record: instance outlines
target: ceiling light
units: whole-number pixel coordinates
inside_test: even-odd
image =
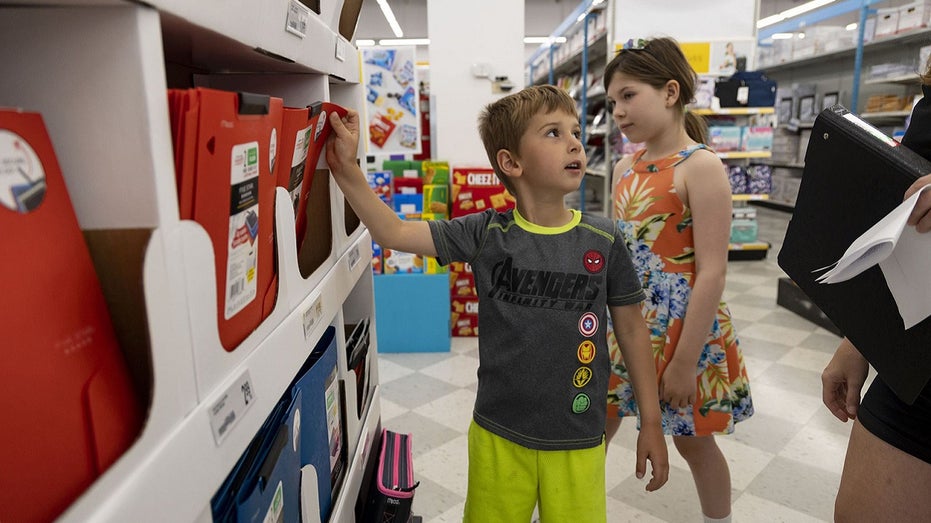
[[[760,19],[755,26],[759,29],[799,15],[826,5],[831,3],[836,0],[813,0],[804,4],[788,9],[777,14]]]
[[[856,30],[858,27],[858,23],[851,23],[846,26],[845,25],[845,30],[850,31]]]
[[[793,38],[793,33],[775,33],[770,37],[774,40],[780,40],[789,39]]]
[[[385,18],[392,30],[394,34],[397,38],[402,38],[404,35],[387,0],[377,0],[377,2],[382,11]]]
[[[404,38],[402,39],[382,39],[378,41],[379,45],[387,46],[396,45],[429,45],[430,41],[428,38]]]

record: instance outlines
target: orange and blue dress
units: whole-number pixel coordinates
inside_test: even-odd
[[[614,209],[619,229],[623,232],[646,295],[643,305],[643,313],[649,327],[655,365],[660,379],[677,346],[696,275],[691,211],[679,198],[673,184],[675,166],[686,160],[695,151],[706,147],[700,143],[660,160],[641,160],[645,150],[638,151],[630,168],[622,174],[615,191]],[[675,408],[663,403],[661,407],[664,434],[677,436],[698,436],[733,433],[734,424],[751,416],[753,409],[747,373],[729,310],[722,299],[696,367],[696,402],[684,408]],[[607,329],[614,373],[609,384],[608,416],[632,416],[638,413],[627,371],[612,330]]]

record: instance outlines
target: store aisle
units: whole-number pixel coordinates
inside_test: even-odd
[[[731,466],[735,522],[761,521],[802,523],[832,520],[834,494],[839,482],[850,424],[841,424],[821,404],[820,375],[840,338],[776,305],[777,278],[784,275],[775,262],[790,214],[758,207],[761,240],[774,244],[766,260],[730,262],[725,297],[731,308],[750,375],[756,415],[737,426],[735,434],[717,438]],[[454,338],[450,353],[402,354],[379,354],[383,425],[389,429],[413,433],[415,477],[422,483],[415,496],[414,511],[428,522],[460,522],[466,488],[467,446],[466,438],[476,386],[477,347],[475,338]],[[634,420],[626,420],[608,451],[608,522],[678,522],[701,521],[700,508],[688,468],[669,441],[671,468],[669,483],[657,493],[644,492],[645,481],[634,478],[636,428]]]

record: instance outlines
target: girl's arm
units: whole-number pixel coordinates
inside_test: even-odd
[[[697,364],[718,309],[725,284],[732,206],[730,185],[724,168],[720,160],[711,151],[697,151],[677,168],[682,170],[687,199],[692,214],[695,251],[695,278],[691,297],[687,307],[681,335],[673,357],[664,372],[660,387],[661,398],[676,407],[684,407],[696,400],[696,372]]]
[[[383,247],[420,255],[433,256],[437,254],[428,223],[424,221],[402,221],[395,212],[377,197],[375,193],[369,186],[364,174],[356,161],[359,137],[359,115],[355,110],[350,110],[342,120],[335,111],[330,114],[331,133],[326,142],[326,158],[333,176],[352,208],[371,233],[373,240]]]
[[[640,415],[641,426],[637,444],[637,454],[636,475],[640,480],[646,472],[646,461],[650,460],[652,468],[652,478],[646,487],[647,492],[657,490],[667,481],[669,470],[668,453],[662,429],[656,378],[656,369],[653,358],[649,333],[638,303],[624,306],[613,306],[609,307],[616,338],[629,374]]]

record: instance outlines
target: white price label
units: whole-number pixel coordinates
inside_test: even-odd
[[[341,62],[345,60],[345,50],[343,42],[338,37],[336,41],[335,52],[335,58]]]
[[[350,272],[355,268],[361,257],[360,250],[358,244],[349,251],[348,256],[348,265]]]
[[[252,384],[247,369],[224,393],[209,409],[210,423],[216,444],[219,446],[255,401],[255,389]]]
[[[297,0],[290,0],[288,8],[288,13],[286,19],[286,30],[291,33],[303,38],[305,37],[310,16],[310,9],[306,6]]]
[[[322,297],[319,295],[303,314],[303,324],[305,340],[308,338],[313,329],[317,324],[322,316],[323,310]]]

